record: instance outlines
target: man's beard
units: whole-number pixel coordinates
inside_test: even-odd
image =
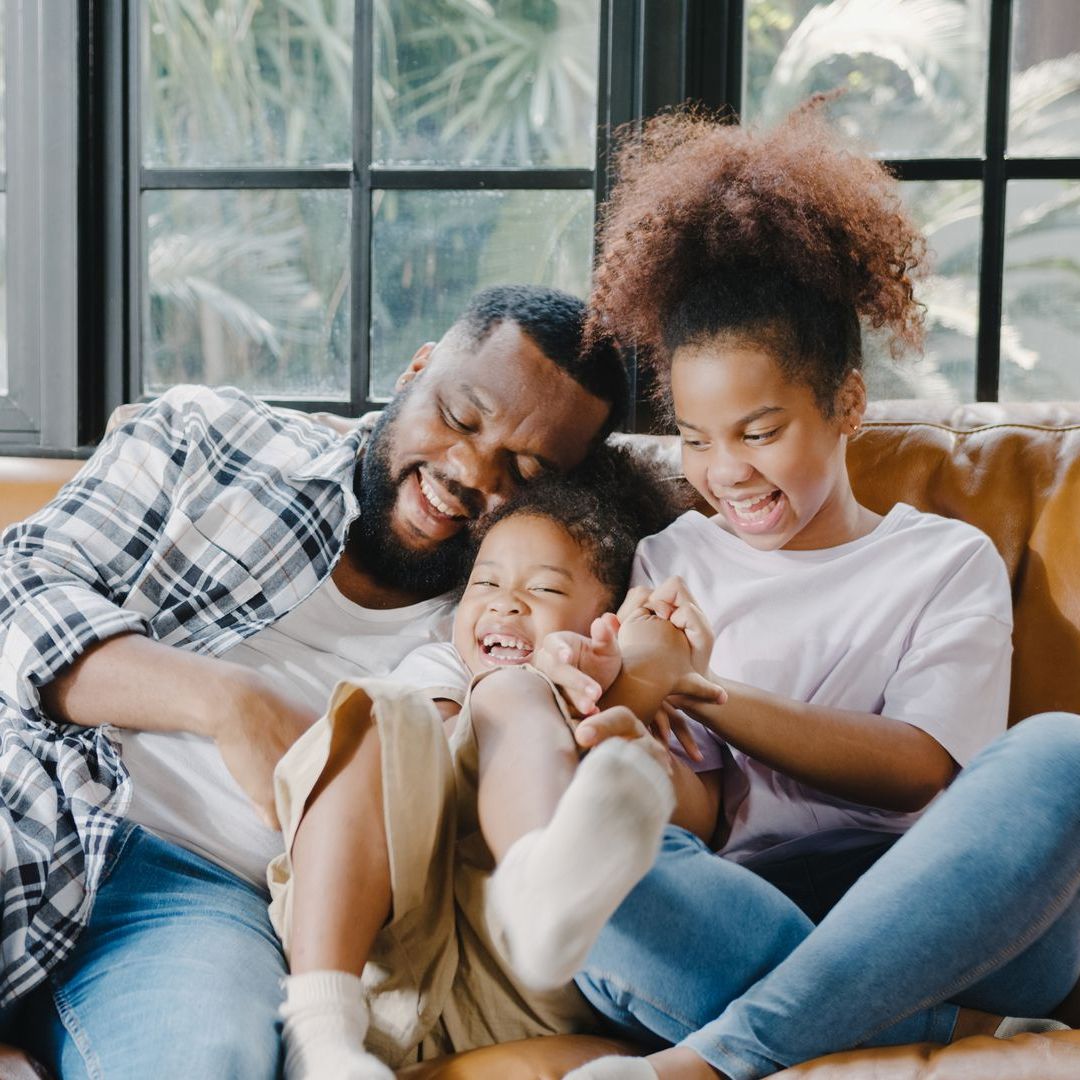
[[[407,394],[400,393],[385,407],[368,440],[360,467],[356,471],[353,484],[361,512],[350,530],[349,549],[351,557],[381,584],[425,596],[433,596],[459,586],[465,579],[473,556],[473,541],[468,523],[454,535],[440,542],[431,550],[417,551],[406,546],[393,531],[391,520],[400,485],[409,470],[395,478],[391,472],[390,455],[395,419]]]

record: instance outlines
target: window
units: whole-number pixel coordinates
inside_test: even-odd
[[[138,176],[130,225],[129,258],[138,299],[130,327],[130,389],[149,394],[181,381],[232,382],[274,401],[354,413],[391,395],[394,380],[420,344],[441,334],[477,287],[504,281],[543,282],[583,294],[588,289],[597,175],[597,128],[609,107],[602,81],[612,5],[593,0],[189,0],[152,0],[131,7],[131,47],[139,63],[128,103]]]
[[[1080,6],[1070,0],[974,0],[746,0],[742,113],[746,120],[772,121],[813,92],[843,86],[847,93],[829,108],[835,121],[890,164],[903,181],[903,196],[931,244],[933,271],[918,294],[926,307],[928,335],[924,357],[893,365],[871,342],[869,372],[872,396],[972,400],[1047,400],[1080,398],[1080,172]]]
[[[1080,7],[1072,0],[140,0],[135,4],[0,0],[0,437],[0,450],[69,453],[97,442],[111,407],[183,380],[236,383],[275,402],[352,414],[383,401],[416,347],[441,332],[475,289],[499,281],[538,281],[587,290],[595,208],[607,188],[607,138],[612,126],[688,98],[734,109],[748,121],[768,123],[816,90],[846,87],[830,114],[892,166],[937,258],[923,289],[929,332],[925,357],[894,364],[871,341],[869,378],[874,396],[947,399],[1080,399]]]
[[[77,443],[76,350],[76,229],[77,89],[76,16],[73,5],[56,5],[47,0],[0,0],[0,118],[0,319],[0,450],[42,446],[69,452]]]

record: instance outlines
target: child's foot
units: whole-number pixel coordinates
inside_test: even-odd
[[[492,876],[490,890],[501,931],[499,945],[511,967],[525,985],[540,991],[565,985],[582,966],[596,936],[632,888],[650,870],[675,801],[672,782],[662,765],[635,741],[613,738],[600,745],[583,760],[548,825],[520,837],[510,848]]]
[[[995,1037],[1001,1039],[1006,1039],[1022,1033],[1041,1033],[1062,1030],[1070,1030],[1068,1025],[1057,1020],[1040,1018],[1010,1017],[1003,1018],[994,1033]]]
[[[608,1056],[597,1059],[566,1074],[564,1080],[658,1080],[658,1074],[646,1059],[622,1056]]]
[[[394,1072],[363,1048],[369,1022],[369,1014],[360,978],[349,973],[332,971],[318,971],[289,977],[284,980],[286,997],[279,1011],[284,1021],[285,1073],[287,1080],[394,1080]]]
[[[1010,1038],[1015,1035],[1027,1032],[1035,1033],[1069,1029],[1068,1025],[1056,1020],[1039,1018],[1007,1017],[966,1008],[960,1008],[951,1041],[955,1042],[961,1039],[975,1035],[992,1036],[1002,1039]]]

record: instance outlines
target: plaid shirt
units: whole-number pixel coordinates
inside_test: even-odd
[[[299,414],[275,411],[236,390],[177,387],[131,414],[48,506],[0,538],[0,1006],[28,993],[69,952],[89,915],[109,840],[130,803],[130,780],[106,729],[53,724],[41,711],[39,688],[94,644],[124,632],[140,633],[179,648],[216,656],[289,611],[328,575],[342,550],[346,528],[358,511],[351,480],[366,431],[361,424],[344,437]]]

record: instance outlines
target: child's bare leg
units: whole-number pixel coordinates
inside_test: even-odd
[[[672,785],[659,751],[652,751],[642,726],[628,710],[612,710],[610,738],[578,766],[575,745],[545,682],[521,672],[489,677],[473,694],[473,719],[479,746],[479,801],[481,829],[498,862],[490,887],[495,937],[515,973],[525,984],[541,991],[567,983],[580,968],[599,930],[652,863],[674,804]]]
[[[501,862],[513,844],[526,834],[549,823],[578,766],[578,750],[571,733],[556,706],[548,686],[532,674],[515,672],[491,677],[474,692],[472,718],[477,741],[479,762],[478,813],[481,831],[497,862]]]
[[[370,717],[370,700],[366,694],[356,693],[343,707],[350,715],[338,717],[330,758],[310,798],[293,843],[293,923],[290,958],[291,974],[330,970],[360,974],[376,937],[391,911],[391,880],[383,810],[380,744],[377,730]]]
[[[282,1008],[288,1080],[333,1076],[369,1080],[392,1080],[393,1073],[363,1048],[369,1016],[359,976],[391,906],[390,868],[382,806],[382,785],[379,736],[371,717],[371,700],[360,691],[339,707],[329,761],[311,796],[293,842],[293,910],[289,976],[285,983],[286,998]]]

